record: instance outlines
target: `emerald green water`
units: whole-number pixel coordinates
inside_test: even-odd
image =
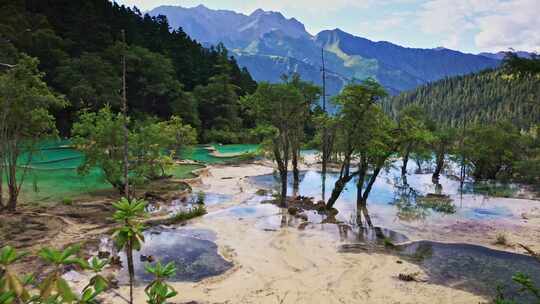
[[[181,159],[187,159],[209,164],[222,163],[233,162],[238,160],[238,157],[218,157],[212,156],[206,147],[210,147],[207,145],[200,145],[180,150],[179,154]],[[252,152],[256,151],[259,145],[251,144],[235,144],[231,145],[212,145],[217,151],[224,154],[235,153],[245,153]]]
[[[259,147],[259,145],[253,144],[232,144],[230,145],[214,145],[214,146],[218,152],[225,154],[236,153],[246,153],[255,152]]]
[[[58,141],[48,140],[39,145],[39,150],[31,154],[25,153],[19,157],[18,162],[19,167],[18,174],[19,180],[24,176],[24,180],[21,193],[21,198],[28,202],[51,201],[58,201],[64,198],[69,198],[93,193],[93,192],[112,189],[111,185],[106,181],[101,169],[97,168],[92,168],[88,175],[82,176],[77,173],[77,169],[83,161],[83,155],[79,152],[73,149],[69,140],[62,140]],[[191,171],[204,167],[201,165],[177,165],[170,172],[174,177],[179,179],[196,177]],[[29,168],[26,171],[22,168],[26,166]]]

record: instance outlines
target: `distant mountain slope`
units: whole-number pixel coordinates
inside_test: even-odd
[[[490,53],[486,52],[480,53],[478,55],[490,58],[499,60],[503,60],[505,57],[507,53],[508,52],[501,52],[503,51],[495,53]],[[513,52],[518,56],[524,58],[531,58],[531,56],[533,53],[522,51],[516,51],[518,52]]]
[[[460,75],[498,66],[500,61],[496,59],[444,49],[424,49],[406,48],[387,42],[376,42],[349,34],[338,29],[321,32],[314,37],[306,31],[304,25],[294,18],[286,18],[281,13],[258,10],[249,15],[223,10],[213,10],[201,5],[193,8],[186,8],[174,6],[162,6],[149,11],[151,15],[166,15],[173,28],[181,27],[191,36],[200,42],[210,44],[224,43],[227,48],[233,51],[239,63],[249,69],[257,81],[278,81],[281,74],[296,71],[301,73],[303,77],[320,84],[321,49],[323,49],[331,83],[336,83],[328,90],[333,94],[338,93],[342,86],[353,79],[376,78],[393,94],[414,88],[420,85],[449,76]]]
[[[384,100],[383,105],[385,110],[395,116],[403,108],[412,104],[420,105],[439,123],[455,126],[462,125],[464,119],[468,124],[479,123],[488,123],[501,120],[511,120],[516,126],[528,127],[531,122],[540,123],[540,78],[516,79],[506,75],[499,70],[488,70],[475,74],[454,77],[427,84],[416,89]]]

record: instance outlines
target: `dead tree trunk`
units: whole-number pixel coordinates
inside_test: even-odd
[[[123,150],[124,158],[123,160],[124,164],[124,194],[128,202],[130,197],[129,192],[129,170],[128,147],[128,141],[129,133],[128,129],[127,106],[126,78],[126,47],[125,32],[123,29],[121,32],[123,44],[122,63],[122,72],[123,70],[122,79],[122,105],[124,140]]]

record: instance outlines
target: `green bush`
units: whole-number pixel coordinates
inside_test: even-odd
[[[63,198],[61,201],[62,204],[68,206],[74,205],[73,204],[73,200],[70,198]]]
[[[203,204],[199,204],[194,207],[190,209],[187,211],[182,211],[178,212],[173,215],[172,215],[170,219],[171,223],[180,223],[197,217],[205,215],[207,213],[206,208]]]

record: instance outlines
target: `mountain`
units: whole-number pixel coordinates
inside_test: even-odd
[[[493,59],[502,60],[504,59],[507,53],[502,51],[501,52],[493,53],[486,52],[480,53],[478,55]],[[515,51],[517,52],[513,52],[519,57],[524,58],[532,58],[530,57],[534,54],[530,52],[520,51]]]
[[[498,121],[509,120],[515,125],[524,128],[530,127],[532,123],[540,123],[540,109],[538,101],[540,97],[540,79],[536,77],[520,79],[506,75],[500,70],[486,70],[481,72],[462,76],[457,76],[421,86],[411,91],[382,100],[385,111],[395,116],[405,107],[409,105],[418,105],[425,109],[434,120],[444,125],[459,126],[465,121],[469,124],[480,123],[486,124]]]
[[[177,6],[159,6],[148,13],[153,16],[162,15],[167,16],[172,28],[182,27],[187,34],[203,43],[216,44],[220,42],[224,43],[228,48],[244,47],[253,41],[272,31],[281,31],[294,38],[310,37],[303,24],[293,18],[287,20],[281,13],[275,12],[267,12],[260,9],[254,11],[250,16],[227,10],[212,10],[200,4],[199,6],[191,8],[185,8]]]
[[[259,9],[248,15],[226,10],[213,10],[201,5],[193,8],[187,8],[176,6],[160,6],[148,12],[152,16],[165,15],[168,19],[170,24],[174,29],[180,27],[193,38],[204,44],[214,44],[222,43],[231,50],[240,65],[246,67],[257,81],[278,81],[282,73],[299,72],[304,79],[321,84],[321,57],[324,53],[330,86],[328,90],[329,94],[336,94],[344,85],[352,80],[373,77],[379,81],[393,94],[412,89],[420,85],[447,77],[466,74],[498,66],[501,60],[477,55],[467,54],[443,48],[433,49],[406,48],[386,41],[377,42],[355,36],[338,29],[323,31],[314,36],[307,32],[304,25],[294,18],[287,18],[278,12],[266,11]]]

